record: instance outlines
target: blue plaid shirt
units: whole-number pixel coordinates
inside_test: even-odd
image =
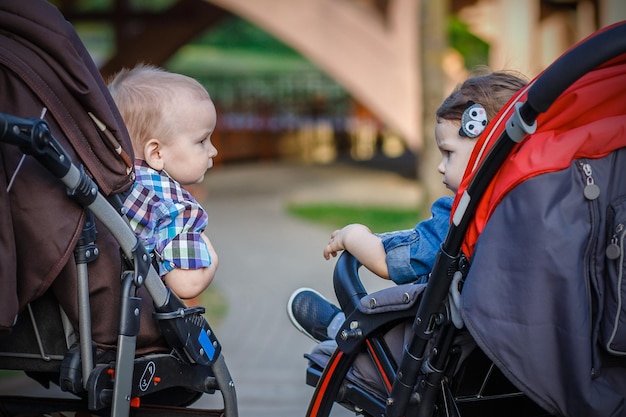
[[[136,181],[124,204],[131,226],[148,251],[155,256],[159,267],[159,274],[162,276],[175,268],[186,269],[199,269],[211,265],[212,260],[206,244],[201,235],[208,223],[208,216],[198,202],[176,181],[164,171],[157,171],[151,168],[143,160],[135,159]]]

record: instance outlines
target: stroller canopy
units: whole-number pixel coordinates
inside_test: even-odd
[[[0,2],[0,111],[24,118],[44,118],[53,133],[75,162],[81,164],[96,183],[103,194],[109,196],[129,190],[133,183],[133,172],[128,165],[133,156],[131,143],[122,119],[97,68],[71,25],[51,3],[35,0],[7,0]],[[52,287],[70,318],[76,318],[76,291],[72,292],[75,272],[69,262],[80,235],[85,217],[83,208],[68,196],[65,187],[31,156],[25,156],[13,145],[0,144],[0,288],[0,333],[11,330],[17,314],[31,301],[39,297]],[[111,282],[119,282],[120,257],[118,245],[106,231],[99,230],[100,257],[93,267],[92,293],[101,294],[102,304],[94,301],[95,308],[110,308]],[[115,321],[103,329],[94,328],[94,339],[105,344],[114,344],[117,331]]]

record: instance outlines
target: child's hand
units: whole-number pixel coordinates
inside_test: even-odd
[[[344,250],[349,252],[363,265],[371,271],[385,279],[389,279],[388,269],[386,263],[386,254],[381,239],[377,236],[373,234],[367,226],[360,224],[351,224],[331,233],[330,241],[324,249],[323,255],[326,260],[329,260],[331,256],[336,257],[339,252]]]
[[[331,256],[336,257],[339,251],[346,250],[343,244],[342,233],[344,229],[336,230],[330,234],[331,236],[329,242],[324,249],[323,255],[326,260],[329,260]]]
[[[324,258],[328,260],[331,256],[336,257],[339,251],[347,250],[352,253],[357,245],[351,243],[363,236],[368,236],[372,234],[369,228],[361,224],[349,224],[341,229],[333,231],[328,244],[324,250]]]

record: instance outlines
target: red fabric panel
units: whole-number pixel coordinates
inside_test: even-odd
[[[494,178],[482,198],[467,230],[462,250],[466,256],[471,257],[475,243],[494,209],[505,194],[521,182],[540,174],[559,170],[569,166],[572,160],[580,158],[598,158],[606,155],[616,149],[626,146],[626,99],[624,99],[624,90],[626,86],[626,54],[623,54],[595,70],[587,73],[566,90],[553,104],[548,110],[537,118],[537,131],[527,137],[515,147]],[[488,127],[477,143],[453,206],[453,212],[458,204],[460,197],[467,188],[476,169],[477,163],[481,162],[495,141],[505,129],[506,122],[512,113],[515,102],[524,102],[526,98],[526,89],[511,100]]]

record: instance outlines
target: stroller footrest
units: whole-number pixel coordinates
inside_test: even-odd
[[[135,359],[134,363],[133,378],[131,396],[135,398],[144,398],[157,393],[161,397],[158,402],[168,402],[168,390],[172,389],[172,392],[180,392],[180,388],[185,388],[192,392],[213,394],[217,388],[217,382],[209,366],[185,363],[170,354],[154,354]],[[88,406],[90,410],[99,410],[111,405],[115,374],[115,362],[107,365],[98,365],[91,373],[88,382]],[[169,402],[175,407],[180,400],[176,394]]]
[[[136,359],[134,369],[134,383],[132,389],[132,395],[135,397],[140,397],[174,387],[181,387],[188,388],[194,391],[209,393],[213,393],[217,387],[217,382],[209,366],[194,364],[188,364],[183,362],[171,355],[149,355],[144,357]]]
[[[316,365],[311,365],[307,367],[306,374],[306,384],[312,387],[316,387],[318,382],[321,377],[323,370],[324,369],[322,369]]]

